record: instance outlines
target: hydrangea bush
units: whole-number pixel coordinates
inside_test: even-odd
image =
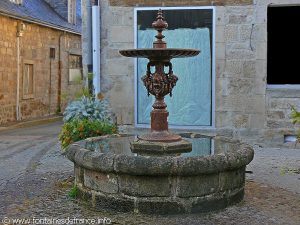
[[[68,145],[69,145],[77,141],[85,139],[91,137],[99,136],[108,134],[112,134],[117,132],[117,128],[115,125],[97,120],[91,120],[85,119],[81,120],[79,119],[75,119],[71,121],[64,124],[62,130],[59,135],[59,140],[61,141],[61,145],[64,150]]]
[[[112,124],[114,124],[115,123],[114,114],[113,114],[109,104],[108,100],[104,99],[101,100],[96,98],[83,96],[78,100],[73,101],[69,103],[65,110],[63,114],[64,118],[63,117],[64,122],[69,122],[75,119],[76,119],[85,120],[83,119],[95,120],[105,122]]]
[[[62,149],[65,149],[66,147],[74,142],[85,139],[91,137],[99,136],[108,134],[112,134],[117,132],[117,127],[115,124],[115,117],[112,111],[108,100],[104,99],[98,99],[94,97],[82,96],[80,99],[70,102],[67,107],[63,115],[64,124],[61,131],[59,135],[59,139],[61,142]]]

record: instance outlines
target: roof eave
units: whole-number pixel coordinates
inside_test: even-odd
[[[6,11],[2,9],[0,9],[0,15],[2,15],[16,19],[25,21],[27,22],[36,24],[47,27],[59,30],[74,34],[78,35],[82,35],[80,34],[82,33],[75,30],[60,26],[59,26],[49,23],[30,17],[22,16]]]

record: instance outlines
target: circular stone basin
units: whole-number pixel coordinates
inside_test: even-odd
[[[132,135],[112,135],[87,139],[70,145],[66,151],[66,155],[75,165],[75,181],[80,193],[79,198],[87,202],[93,208],[100,211],[109,211],[130,212],[150,214],[171,214],[205,212],[221,209],[241,201],[244,195],[245,175],[245,167],[252,161],[254,154],[252,147],[241,142],[217,137],[213,138],[191,133],[187,133],[180,135],[185,139],[192,142],[192,152],[184,153],[179,156],[143,156],[131,152],[130,144],[136,137]]]

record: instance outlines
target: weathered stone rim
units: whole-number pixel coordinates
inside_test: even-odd
[[[183,198],[157,197],[140,197],[136,198],[131,196],[124,196],[120,197],[113,195],[100,193],[79,185],[78,187],[80,199],[85,202],[85,204],[97,210],[106,212],[137,213],[152,215],[168,215],[200,213],[208,213],[221,210],[227,207],[241,202],[244,196],[244,187],[236,188],[232,190],[219,193],[217,192],[210,195],[206,196]],[[93,198],[96,201],[93,205]]]
[[[224,171],[237,169],[247,165],[251,162],[254,156],[254,150],[250,145],[233,140],[219,137],[215,137],[215,139],[220,139],[232,142],[235,142],[240,145],[238,150],[210,156],[178,157],[168,156],[164,157],[134,156],[124,155],[118,155],[110,153],[103,153],[95,152],[82,148],[76,143],[69,146],[66,150],[65,154],[69,160],[82,167],[88,169],[101,172],[106,172],[119,174],[142,175],[154,176],[161,175],[165,176],[174,175],[192,176],[194,175],[218,173]],[[199,135],[201,134],[185,133],[185,137],[195,135]],[[94,139],[100,139],[109,137],[108,135]],[[118,137],[118,135],[114,135],[111,137]]]

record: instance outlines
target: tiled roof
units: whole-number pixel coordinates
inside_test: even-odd
[[[76,25],[68,23],[67,18],[64,18],[55,11],[48,3],[43,0],[24,0],[22,5],[15,4],[7,0],[0,0],[0,13],[3,13],[20,18],[23,18],[24,20],[28,20],[45,24],[62,29],[67,30],[78,33],[81,33],[81,25],[80,4],[80,0],[77,0],[77,21]]]

